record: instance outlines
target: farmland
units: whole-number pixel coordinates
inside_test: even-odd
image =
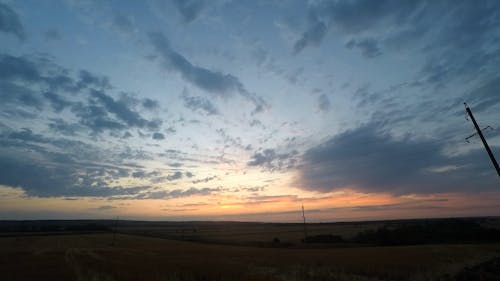
[[[77,222],[53,221],[49,222],[22,222],[22,232],[15,228],[20,223],[2,222],[3,230],[0,240],[0,280],[224,280],[463,280],[464,274],[475,274],[500,256],[500,242],[462,242],[414,245],[384,246],[357,243],[350,240],[360,232],[376,229],[384,225],[398,225],[402,222],[369,222],[318,224],[307,225],[309,235],[335,234],[345,237],[346,243],[303,243],[303,226],[299,224],[277,224],[222,222],[139,222],[125,221],[119,222],[116,235],[113,228],[106,230],[101,226],[113,226],[114,221],[95,221]],[[497,226],[496,219],[480,222],[492,226]],[[493,273],[484,272],[483,277]]]

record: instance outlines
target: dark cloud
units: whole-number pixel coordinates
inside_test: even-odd
[[[132,110],[125,102],[115,99],[101,91],[92,90],[90,95],[94,98],[107,109],[108,112],[112,113],[120,120],[124,122],[129,126],[143,128],[148,127],[154,129],[158,129],[157,124],[149,122],[140,116],[140,114]]]
[[[261,167],[266,170],[274,172],[275,171],[283,171],[287,169],[293,168],[296,164],[297,160],[296,157],[298,153],[297,151],[293,151],[289,153],[278,153],[273,149],[265,149],[264,151],[255,153],[252,157],[251,161],[247,162],[247,166],[257,166]]]
[[[161,173],[157,171],[147,172],[143,170],[139,171],[136,171],[132,173],[131,172],[131,176],[135,178],[148,179],[153,179],[160,176],[161,174]]]
[[[13,107],[28,107],[36,109],[41,110],[43,106],[43,100],[39,96],[39,95],[30,89],[13,83],[8,82],[0,81],[0,96],[2,100],[2,104],[0,104],[0,107],[13,109]]]
[[[330,110],[331,106],[330,100],[326,94],[321,94],[318,98],[318,106],[321,111],[326,112]]]
[[[235,137],[230,135],[225,129],[220,128],[216,130],[216,132],[222,139],[224,144],[224,148],[238,148],[244,150],[246,150],[246,146],[242,144],[242,141],[240,137]]]
[[[56,112],[59,112],[71,104],[56,93],[61,90],[70,91],[75,89],[73,80],[67,75],[66,71],[43,58],[31,58],[19,56],[4,55],[0,55],[0,94],[3,98],[4,104],[9,104],[9,107],[24,106],[33,107],[39,110],[43,109],[44,99],[48,101]],[[50,89],[42,94],[39,93],[41,89]]]
[[[72,111],[76,116],[80,118],[79,124],[86,127],[90,129],[96,133],[100,133],[106,130],[124,130],[128,129],[126,125],[108,116],[108,113],[104,107],[95,105],[89,105],[82,103],[77,103],[72,106]]]
[[[112,87],[110,83],[108,78],[104,76],[99,76],[90,72],[86,70],[81,70],[79,73],[79,80],[76,86],[80,89],[90,88],[94,88],[102,90],[107,90],[112,89]]]
[[[293,51],[295,54],[300,52],[306,47],[311,45],[316,46],[320,44],[322,40],[326,33],[327,29],[325,23],[314,17],[311,17],[311,22],[309,28],[303,33],[301,37],[294,45],[294,49]]]
[[[173,174],[167,176],[166,179],[169,181],[174,181],[182,178],[183,176],[182,172],[178,171]]]
[[[115,27],[120,31],[124,33],[132,33],[135,31],[135,27],[133,21],[127,16],[123,14],[119,13],[114,15],[112,23],[114,27]]]
[[[115,209],[116,207],[109,205],[102,205],[104,206],[100,206],[96,209],[98,210],[101,211],[112,210],[110,209]]]
[[[187,23],[191,23],[193,21],[198,18],[198,17],[206,6],[207,2],[204,0],[173,0],[173,3],[175,7],[178,11],[182,17],[183,22]]]
[[[193,180],[192,183],[195,184],[202,183],[206,183],[213,180],[218,179],[220,179],[216,176],[209,176],[211,177],[207,177],[202,179]]]
[[[25,33],[24,28],[17,13],[13,10],[6,4],[0,2],[0,31],[11,34],[17,37],[21,40],[25,40]]]
[[[208,115],[217,115],[220,113],[219,112],[216,106],[209,100],[203,97],[196,96],[192,96],[186,95],[188,94],[184,92],[181,96],[181,97],[184,102],[184,106],[189,109],[193,111],[200,111]]]
[[[36,64],[30,60],[26,58],[22,57],[11,56],[11,55],[0,54],[0,80],[13,81],[42,82],[42,77],[38,68]]]
[[[60,96],[57,94],[53,92],[46,92],[42,94],[44,95],[43,96],[49,101],[55,112],[59,113],[67,107],[71,105],[72,103],[64,99]]]
[[[135,109],[136,104],[140,104],[147,109],[154,109],[158,107],[158,103],[151,99],[138,100],[129,94],[122,93],[119,99],[114,98],[106,92],[113,89],[107,77],[97,75],[85,70],[79,71],[77,79],[73,79],[66,70],[46,58],[37,58],[19,57],[7,55],[0,55],[0,96],[3,102],[0,106],[19,111],[27,107],[32,107],[42,112],[45,103],[50,104],[55,113],[59,113],[66,108],[71,108],[71,112],[79,119],[79,124],[90,129],[94,133],[99,133],[105,130],[117,131],[133,127],[155,131],[159,129],[162,123],[159,119],[148,120],[143,117]],[[85,101],[81,101],[81,94],[90,97]],[[62,126],[52,126],[53,130]]]
[[[189,197],[195,195],[205,196],[222,191],[222,188],[202,188],[198,189],[198,188],[191,187],[190,189],[184,190],[179,189],[171,190],[157,191],[142,193],[133,197],[133,199],[159,199],[178,198]]]
[[[165,139],[165,135],[161,133],[157,132],[155,132],[154,134],[153,132],[152,139],[157,140],[161,140]]]
[[[379,28],[382,25],[400,25],[405,21],[411,20],[414,15],[418,10],[418,6],[425,5],[424,1],[409,1],[387,0],[379,1],[359,0],[353,1],[316,1],[308,8],[308,26],[301,36],[294,45],[294,52],[299,52],[306,47],[318,45],[322,40],[328,30],[332,29],[344,34],[359,34],[365,31]]]
[[[358,48],[361,52],[364,57],[367,58],[373,58],[378,56],[382,54],[378,46],[378,42],[376,39],[370,38],[366,38],[359,41],[354,40],[354,39],[349,41],[346,45],[346,47],[350,49],[354,48]]]
[[[126,127],[134,127],[143,128],[151,130],[157,130],[161,125],[161,121],[155,120],[150,121],[145,119],[137,112],[133,110],[122,100],[117,100],[101,91],[91,89],[90,94],[92,98],[89,106],[81,105],[74,107],[74,111],[78,116],[82,118],[82,123],[86,125],[95,131],[99,131],[103,128],[116,129],[122,129]],[[109,117],[108,113],[112,113],[119,121],[113,119]]]
[[[160,33],[150,33],[149,36],[151,43],[163,60],[163,65],[180,73],[185,80],[217,97],[229,98],[234,93],[238,93],[245,98],[252,102],[255,106],[254,113],[260,112],[268,107],[267,103],[260,97],[246,90],[244,86],[237,77],[230,74],[225,74],[221,72],[212,70],[194,65],[179,53],[172,49],[166,37]]]
[[[51,30],[47,30],[43,35],[46,41],[51,41],[60,40],[62,37],[61,33],[58,31],[54,29],[49,29]]]
[[[158,101],[148,98],[146,98],[142,100],[141,103],[144,108],[150,110],[154,110],[159,108],[159,104]]]
[[[460,191],[476,192],[493,188],[497,186],[497,179],[484,151],[477,150],[458,156],[446,156],[443,151],[446,147],[446,143],[427,140],[413,140],[408,138],[396,139],[385,132],[379,124],[371,123],[340,134],[305,152],[299,170],[299,185],[304,189],[328,192],[344,188],[352,188],[367,192],[389,192],[397,194],[428,193],[434,193]]]
[[[50,123],[48,123],[49,128],[53,131],[60,134],[72,136],[77,135],[75,134],[83,128],[76,123],[70,123],[60,118],[53,118],[55,119],[51,119]]]
[[[118,180],[127,176],[139,177],[138,173],[132,173],[132,169],[137,171],[137,166],[122,164],[127,158],[83,142],[62,138],[53,138],[27,128],[17,131],[3,131],[0,135],[0,184],[9,186],[22,188],[27,196],[46,197],[98,197],[131,196],[149,190],[151,186],[137,186],[129,187],[117,186]],[[150,177],[159,176],[159,173],[153,172],[143,175]]]
[[[354,1],[323,1],[314,8],[319,17],[323,17],[329,21],[329,25],[344,33],[355,34],[387,24],[391,25],[393,24],[397,25],[412,18],[418,7],[425,4],[425,1],[409,1],[387,0],[380,1],[360,0]]]
[[[41,161],[35,154],[31,155],[11,146],[11,151],[1,150],[0,155],[0,184],[9,186],[22,188],[28,196],[47,197],[73,196],[98,197],[107,197],[111,196],[136,194],[150,187],[113,187],[109,186],[109,181],[114,178],[124,174],[122,170],[108,167],[89,165],[79,165],[71,156],[64,154],[50,153],[46,152],[44,157]],[[16,136],[17,139],[23,139],[27,140],[30,138],[34,141],[36,136],[28,132],[23,135]],[[20,149],[30,146],[23,144]],[[5,147],[5,140],[2,145]],[[33,149],[37,146],[31,146]]]

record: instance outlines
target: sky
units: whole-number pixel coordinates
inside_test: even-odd
[[[57,219],[114,218],[154,220],[226,220],[300,222],[302,204],[308,220],[313,222],[500,215],[500,181],[477,135],[464,141],[475,129],[466,116],[463,103],[467,101],[481,127],[492,126],[483,131],[495,155],[500,155],[500,1],[404,1],[396,0],[320,1],[264,1],[194,0],[100,1],[82,0],[18,1],[0,0],[0,219]]]

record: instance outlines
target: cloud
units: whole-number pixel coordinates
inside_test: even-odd
[[[207,177],[202,179],[193,180],[192,183],[195,184],[202,183],[206,183],[213,180],[218,179],[220,179],[216,176],[209,176],[211,177]]]
[[[322,40],[326,33],[327,29],[326,25],[321,21],[312,16],[310,25],[308,29],[303,33],[301,37],[294,45],[293,52],[296,54],[303,50],[306,47],[311,45],[316,46],[320,44]]]
[[[79,73],[79,80],[77,84],[78,89],[91,88],[96,88],[101,90],[105,90],[112,89],[112,87],[110,83],[108,78],[104,76],[99,76],[92,73],[86,70],[81,70]]]
[[[144,108],[150,110],[154,110],[159,108],[159,104],[158,101],[150,99],[151,98],[146,98],[142,100],[141,103]]]
[[[193,111],[200,111],[205,113],[208,115],[216,115],[220,114],[216,106],[209,100],[203,97],[195,96],[189,96],[185,90],[181,96],[181,97],[184,102],[184,106],[189,109]]]
[[[92,197],[107,197],[111,196],[136,194],[149,188],[145,186],[141,187],[111,187],[107,184],[106,177],[120,172],[115,170],[92,167],[93,166],[81,167],[72,161],[71,158],[64,154],[54,154],[50,162],[42,162],[25,154],[20,155],[18,154],[14,155],[1,150],[0,159],[0,184],[9,186],[22,188],[28,196],[45,197],[75,196]]]
[[[116,207],[109,205],[102,205],[104,206],[100,206],[96,209],[98,210],[101,211],[112,210],[110,209],[115,209]]]
[[[141,128],[158,129],[159,123],[152,121],[148,121],[143,118],[136,112],[130,109],[124,101],[117,101],[112,98],[101,91],[91,90],[91,96],[95,98],[111,113],[112,113],[119,119],[124,122],[129,126],[132,126]]]
[[[96,133],[100,133],[106,130],[124,130],[128,129],[126,125],[108,116],[108,113],[104,107],[95,105],[89,105],[82,103],[77,103],[72,106],[72,111],[76,116],[80,118],[79,124],[90,129]]]
[[[407,137],[396,139],[383,130],[380,124],[370,123],[335,136],[321,144],[306,151],[299,166],[299,176],[298,185],[305,189],[326,192],[347,188],[352,188],[366,192],[387,192],[400,194],[454,192],[452,191],[470,192],[491,189],[497,186],[497,179],[484,151],[475,150],[463,155],[453,156],[445,155],[443,151],[446,147],[446,143],[429,140],[413,140]]]
[[[13,10],[6,4],[0,2],[0,31],[11,34],[17,37],[21,40],[25,40],[25,31],[23,26],[17,13]]]
[[[161,140],[165,139],[165,135],[161,133],[155,132],[154,134],[153,132],[152,139],[157,140]]]
[[[195,195],[206,196],[217,192],[221,192],[223,190],[220,188],[197,188],[191,187],[190,189],[184,190],[179,189],[148,192],[139,194],[140,195],[133,196],[133,199],[157,199],[178,198],[189,197]]]
[[[167,176],[166,179],[169,181],[174,181],[182,178],[183,176],[182,172],[178,171],[173,174]]]
[[[62,37],[61,33],[57,30],[53,29],[50,29],[43,33],[43,35],[46,41],[53,41],[60,40]]]
[[[268,107],[267,103],[260,97],[248,91],[236,76],[231,75],[194,65],[179,53],[172,49],[166,37],[160,33],[150,33],[149,36],[151,43],[163,60],[163,65],[169,69],[172,69],[181,74],[182,78],[201,89],[206,91],[216,97],[225,98],[231,97],[236,92],[246,99],[252,102],[255,106],[254,113],[260,112]]]
[[[20,131],[16,131],[11,133],[6,136],[10,139],[13,139],[25,141],[36,142],[43,143],[47,143],[50,141],[43,136],[39,134],[34,134],[31,129],[25,128],[24,128]]]
[[[359,41],[354,40],[354,39],[349,41],[346,45],[346,47],[350,49],[355,48],[359,48],[357,49],[361,50],[362,55],[366,58],[374,58],[381,55],[382,53],[379,48],[378,46],[378,42],[376,39],[370,38],[366,38]]]
[[[60,96],[57,94],[53,92],[46,92],[42,94],[51,104],[55,112],[59,113],[67,107],[71,105],[72,103],[64,99]]]
[[[114,15],[112,22],[113,26],[120,31],[124,33],[133,33],[135,30],[135,26],[132,20],[127,16],[123,14],[119,13],[118,13]]]
[[[73,79],[67,75],[66,71],[60,67],[52,63],[49,59],[37,57],[32,58],[21,56],[13,56],[4,54],[0,54],[0,94],[3,98],[4,104],[8,103],[10,108],[24,106],[33,107],[38,110],[42,110],[44,99],[48,101],[56,112],[59,112],[72,103],[58,96],[57,92],[62,91],[75,91],[75,87]],[[41,89],[45,89],[43,95],[39,93]]]
[[[272,172],[277,171],[283,171],[294,167],[297,161],[296,157],[298,153],[297,151],[293,151],[289,153],[278,153],[273,149],[265,149],[264,151],[255,153],[252,157],[251,161],[247,162],[247,166],[258,166],[264,169]]]
[[[65,108],[70,108],[72,113],[79,119],[80,127],[86,127],[97,133],[107,130],[122,130],[133,127],[155,131],[159,129],[162,123],[159,119],[148,120],[143,117],[135,110],[135,106],[140,103],[144,108],[151,110],[158,108],[158,102],[151,99],[138,100],[131,95],[122,93],[120,98],[116,99],[106,93],[114,88],[107,77],[97,75],[85,70],[79,71],[77,79],[72,78],[67,70],[52,62],[50,58],[36,57],[32,58],[20,56],[0,55],[0,96],[3,102],[0,107],[7,107],[10,111],[14,110],[20,112],[27,107],[32,107],[39,111],[43,110],[44,106],[48,101],[55,113],[61,113]],[[82,101],[81,95],[89,97],[86,101]]]
[[[478,86],[477,88],[470,92],[468,100],[470,100],[474,105],[474,112],[480,112],[489,109],[500,103],[500,95],[498,94],[500,91],[500,75]]]
[[[348,34],[355,35],[370,30],[376,29],[383,25],[400,25],[405,21],[411,20],[412,16],[420,5],[424,5],[424,1],[409,1],[387,0],[381,1],[359,0],[353,1],[316,1],[308,7],[308,26],[294,45],[294,52],[297,53],[309,46],[316,46],[320,44],[328,30],[334,29],[342,34]]]
[[[323,112],[326,112],[330,110],[331,106],[330,100],[326,94],[321,94],[318,98],[318,105],[319,109]]]
[[[180,14],[184,23],[190,23],[197,19],[207,4],[207,2],[203,0],[173,0],[173,4]]]
[[[37,110],[42,110],[43,102],[37,94],[29,88],[12,83],[8,82],[0,81],[0,96],[2,100],[2,104],[0,104],[0,107],[8,109],[29,107],[33,108]]]
[[[49,124],[48,122],[48,127],[53,131],[60,134],[64,135],[75,136],[78,131],[82,130],[82,128],[79,124],[75,123],[71,123],[67,122],[61,118],[53,118]]]
[[[49,137],[26,128],[18,131],[3,131],[0,135],[0,185],[23,188],[27,196],[44,197],[98,197],[129,196],[138,194],[152,188],[149,186],[117,186],[117,180],[129,176],[129,167],[119,165],[125,158],[121,156],[117,157],[111,153],[80,141]]]
[[[0,79],[7,81],[16,81],[39,82],[44,81],[37,66],[35,62],[23,57],[18,57],[4,54],[0,54]]]

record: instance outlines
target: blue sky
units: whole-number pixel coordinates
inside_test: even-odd
[[[500,30],[500,5],[498,1],[201,1],[0,1],[0,195],[2,218],[74,218],[122,216],[131,218],[180,219],[293,220],[302,203],[311,211],[313,220],[377,219],[434,216],[500,215],[498,177],[477,137],[467,144],[463,139],[474,132],[471,122],[465,119],[464,102],[468,102],[481,125],[497,128],[500,115]],[[495,154],[500,153],[500,136],[497,129],[484,132]]]

